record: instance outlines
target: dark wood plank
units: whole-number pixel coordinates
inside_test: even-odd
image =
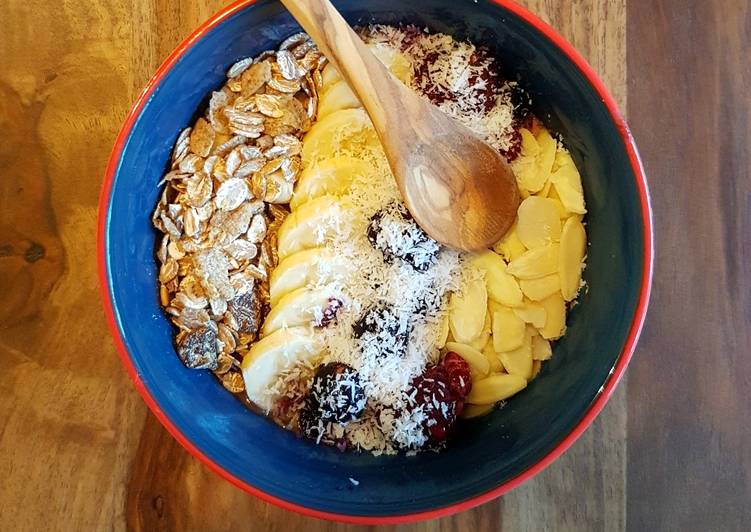
[[[630,369],[628,427],[628,529],[633,530],[748,530],[751,522],[751,241],[751,138],[748,127],[751,122],[751,63],[747,55],[751,36],[751,4],[746,0],[712,2],[676,0],[629,0],[628,13],[628,89],[632,125],[650,179],[656,230],[656,271],[651,308],[638,353]]]

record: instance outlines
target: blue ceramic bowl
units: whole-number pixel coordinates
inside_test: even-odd
[[[651,278],[652,238],[647,187],[632,138],[611,97],[579,54],[548,26],[512,2],[429,0],[408,3],[397,0],[355,0],[334,2],[351,23],[413,23],[487,45],[499,57],[509,77],[518,77],[533,96],[536,114],[551,128],[562,133],[582,174],[588,210],[588,290],[568,316],[568,332],[537,379],[499,411],[464,425],[444,453],[384,457],[340,452],[304,441],[250,411],[223,389],[210,373],[185,369],[174,352],[172,327],[158,306],[155,236],[149,218],[158,197],[157,183],[165,169],[178,132],[195,119],[211,91],[222,84],[228,67],[237,60],[274,47],[299,28],[278,2],[267,0],[242,0],[215,16],[179,46],[151,79],[122,128],[111,157],[101,197],[99,217],[99,260],[103,301],[121,357],[136,386],[156,416],[186,448],[235,485],[270,502],[314,516],[364,523],[401,522],[450,514],[487,501],[522,483],[553,461],[585,430],[609,398],[631,355],[645,315]]]

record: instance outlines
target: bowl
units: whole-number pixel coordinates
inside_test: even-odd
[[[361,523],[392,523],[439,517],[489,501],[528,480],[565,451],[601,411],[628,364],[645,317],[652,271],[652,227],[647,186],[633,139],[611,96],[581,56],[557,33],[526,10],[509,1],[424,0],[418,4],[392,0],[356,0],[334,2],[351,24],[410,22],[485,45],[498,56],[508,77],[518,78],[533,97],[535,113],[552,129],[562,133],[582,175],[588,212],[588,265],[584,275],[588,288],[568,316],[568,331],[534,382],[492,414],[464,424],[444,452],[378,457],[368,454],[344,453],[300,439],[246,408],[207,371],[186,370],[174,352],[172,326],[159,308],[155,237],[149,218],[159,194],[158,184],[179,131],[195,119],[211,91],[222,84],[228,67],[239,59],[274,47],[300,29],[278,1],[242,0],[219,12],[177,47],[146,86],[123,125],[111,155],[100,200],[98,255],[102,298],[112,333],[127,371],[154,414],[184,447],[233,484],[274,504],[312,516]]]

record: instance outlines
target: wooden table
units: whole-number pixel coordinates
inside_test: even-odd
[[[0,386],[0,530],[328,530],[353,528],[295,516],[244,494],[217,477],[180,448],[149,413],[122,370],[100,308],[95,267],[95,229],[97,198],[107,157],[117,131],[135,95],[165,56],[188,32],[223,4],[222,0],[3,0],[0,4]],[[404,528],[416,530],[584,530],[683,531],[748,530],[751,524],[751,113],[750,9],[748,0],[528,0],[523,2],[563,32],[591,62],[627,112],[649,176],[654,206],[657,248],[653,298],[646,328],[627,377],[601,416],[571,450],[543,473],[504,498],[457,516]]]

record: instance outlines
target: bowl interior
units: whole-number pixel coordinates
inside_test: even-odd
[[[186,370],[174,354],[172,327],[159,308],[154,251],[156,234],[149,221],[160,191],[156,186],[164,171],[178,132],[193,120],[211,92],[223,83],[226,70],[236,60],[273,48],[299,28],[277,1],[260,0],[229,16],[197,41],[161,80],[132,128],[117,166],[108,209],[104,253],[117,326],[143,385],[167,418],[209,459],[242,481],[273,496],[314,510],[360,516],[398,515],[436,509],[482,494],[512,479],[539,461],[573,430],[597,396],[622,351],[634,316],[641,282],[644,239],[637,187],[621,136],[600,98],[577,68],[550,40],[504,7],[484,1],[427,0],[409,3],[396,0],[335,1],[350,23],[412,23],[483,44],[495,52],[508,76],[519,80],[533,95],[536,115],[563,136],[582,173],[587,204],[588,266],[584,275],[589,287],[569,315],[567,336],[555,346],[554,358],[545,364],[539,377],[525,390],[489,416],[464,424],[446,451],[408,457],[342,453],[301,440],[245,408],[206,372]]]

